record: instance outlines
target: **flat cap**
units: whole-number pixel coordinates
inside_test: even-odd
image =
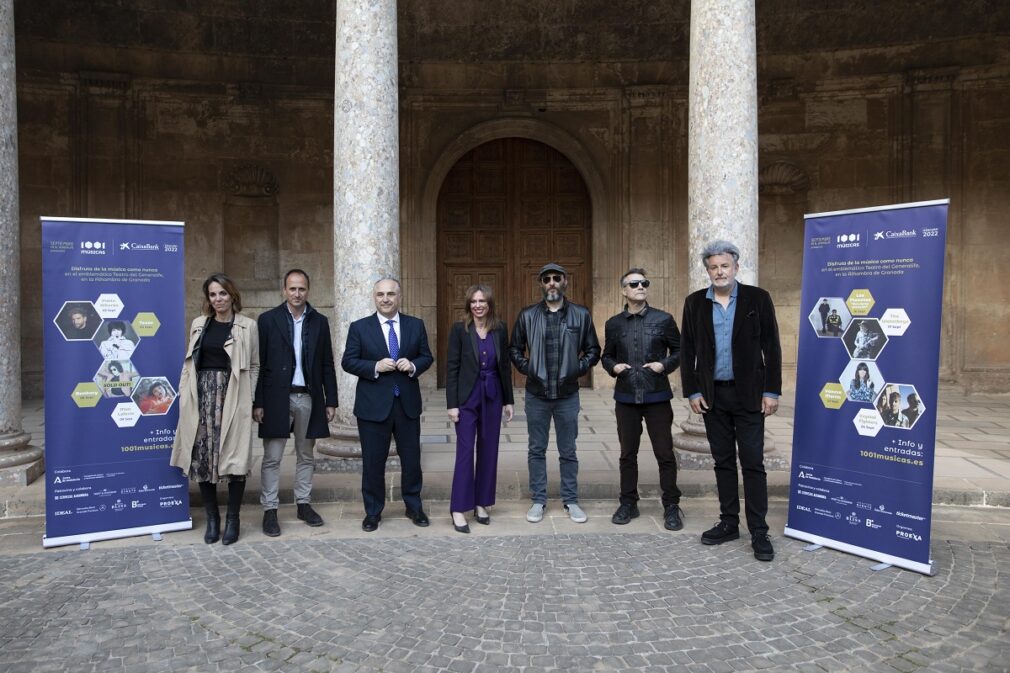
[[[541,268],[538,274],[538,278],[542,277],[545,273],[552,272],[557,272],[563,275],[567,276],[567,272],[564,267],[559,264],[551,262],[545,265]]]

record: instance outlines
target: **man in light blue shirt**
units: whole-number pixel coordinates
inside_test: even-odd
[[[768,535],[767,515],[767,481],[763,462],[764,418],[777,412],[781,383],[781,348],[773,303],[767,291],[737,282],[739,250],[729,241],[716,241],[706,246],[701,256],[712,285],[687,296],[681,326],[681,373],[684,396],[689,398],[692,411],[703,416],[713,458],[721,511],[719,523],[702,535],[702,544],[715,545],[739,538],[738,451],[744,486],[746,518],[755,558],[770,562],[774,557],[774,550]]]

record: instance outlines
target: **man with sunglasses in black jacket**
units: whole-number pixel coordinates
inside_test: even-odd
[[[620,445],[620,506],[611,518],[614,524],[623,525],[638,517],[638,454],[644,420],[659,468],[665,528],[673,531],[683,529],[683,514],[679,506],[681,493],[677,485],[677,464],[672,441],[673,412],[671,402],[673,395],[668,376],[679,366],[680,335],[677,325],[671,314],[649,305],[647,300],[650,283],[643,268],[631,268],[620,279],[622,293],[627,301],[623,311],[609,319],[605,326],[605,344],[602,356],[602,363],[606,371],[617,379],[614,393],[616,418]]]

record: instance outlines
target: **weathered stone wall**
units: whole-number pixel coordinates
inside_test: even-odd
[[[300,0],[277,12],[274,3],[219,0],[185,3],[109,0],[18,0],[16,4],[22,241],[22,331],[25,392],[41,392],[40,214],[175,219],[187,221],[187,308],[196,311],[198,283],[209,272],[224,267],[244,277],[250,313],[281,300],[263,269],[303,266],[313,274],[313,302],[332,308],[332,110],[335,1]],[[1009,260],[1002,239],[1010,195],[1010,10],[1002,3],[905,0],[821,8],[823,4],[776,0],[758,3],[761,280],[777,300],[787,364],[795,362],[803,213],[950,196],[951,200],[941,374],[970,388],[1006,390],[1010,348],[1004,334],[1010,292],[998,274]],[[512,2],[401,0],[399,4],[401,115],[401,259],[407,309],[436,325],[435,203],[442,178],[457,158],[483,141],[514,135],[535,139],[561,150],[582,172],[593,200],[593,289],[595,318],[601,323],[621,305],[615,278],[630,264],[644,265],[654,280],[653,301],[677,314],[687,289],[687,231],[687,68],[689,3],[636,0],[519,0]]]
[[[324,92],[294,87],[261,87],[252,92],[241,86],[149,79],[136,80],[117,74],[39,74],[25,71],[19,79],[22,255],[22,288],[40,288],[40,215],[173,220],[186,221],[186,313],[193,316],[200,308],[199,286],[209,273],[222,269],[236,277],[249,316],[281,301],[279,274],[295,265],[312,274],[312,302],[332,308],[331,220],[332,102]],[[28,390],[41,390],[41,293],[23,292],[23,376]]]

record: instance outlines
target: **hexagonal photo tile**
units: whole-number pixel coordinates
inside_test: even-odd
[[[863,408],[853,417],[853,422],[859,435],[874,437],[878,434],[883,425],[880,415],[873,409]]]
[[[822,297],[812,309],[808,315],[808,319],[819,338],[840,338],[851,320],[851,315],[843,297]]]
[[[96,372],[93,379],[95,383],[101,390],[105,398],[130,398],[137,379],[140,375],[131,361],[127,360],[106,360]]]
[[[93,339],[102,324],[103,320],[91,301],[67,301],[62,306],[53,321],[66,341],[84,341]]]
[[[846,304],[853,316],[863,316],[867,315],[875,303],[872,293],[867,289],[853,289],[846,300]]]
[[[120,361],[130,359],[140,340],[131,323],[117,319],[104,322],[93,338],[93,342],[101,354],[104,360],[113,360]]]
[[[914,385],[910,384],[887,383],[876,400],[876,410],[885,426],[901,429],[911,429],[923,415],[926,409]]]
[[[847,399],[854,402],[873,404],[879,391],[884,384],[884,378],[875,362],[862,360],[851,360],[839,377],[839,382],[844,389]]]
[[[876,360],[888,342],[888,338],[884,333],[878,319],[873,318],[854,318],[847,328],[842,337],[842,341],[850,357],[854,359],[871,360]]]
[[[70,395],[77,406],[81,408],[88,408],[95,407],[103,396],[100,390],[93,382],[83,382],[77,384]]]
[[[124,306],[123,302],[117,294],[111,293],[104,293],[99,295],[95,303],[96,308],[100,316],[105,319],[113,319],[118,318]]]
[[[116,404],[111,416],[118,427],[134,427],[141,416],[139,408],[131,401]]]
[[[910,325],[910,319],[906,311],[902,308],[889,308],[883,314],[880,319],[881,325],[886,336],[902,336]]]
[[[154,337],[160,326],[160,322],[155,313],[151,312],[139,312],[134,318],[132,325],[137,334],[142,337]]]
[[[168,412],[177,395],[166,377],[141,377],[138,381],[132,395],[132,399],[139,409],[142,415],[164,415]]]
[[[828,382],[821,389],[819,396],[825,408],[834,409],[839,409],[845,403],[845,392],[839,384],[834,382]]]

